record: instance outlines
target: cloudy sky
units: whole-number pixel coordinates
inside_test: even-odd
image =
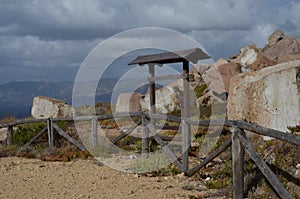
[[[300,37],[300,0],[294,0],[179,0],[87,0],[83,1],[77,0],[0,0],[0,84],[12,81],[22,81],[26,80],[39,81],[57,81],[74,80],[81,63],[93,48],[100,42],[116,34],[133,28],[146,27],[160,27],[172,29],[188,35],[204,46],[216,61],[220,57],[227,57],[238,53],[241,47],[252,43],[262,48],[267,42],[268,36],[277,29],[284,31],[289,36]]]

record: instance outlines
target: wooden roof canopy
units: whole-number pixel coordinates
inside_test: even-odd
[[[212,58],[204,52],[199,48],[191,48],[193,49],[189,49],[180,51],[169,52],[156,54],[150,55],[139,56],[128,64],[128,65],[132,65],[136,64],[143,65],[151,63],[161,64],[174,63],[189,61],[195,64],[199,60],[207,59]]]

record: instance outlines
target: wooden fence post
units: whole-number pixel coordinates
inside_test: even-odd
[[[236,199],[244,198],[244,150],[243,146],[238,137],[239,129],[236,127],[232,127],[231,132],[232,130],[232,162],[233,182],[233,198]]]
[[[142,142],[142,159],[150,158],[149,157],[149,128],[148,130],[147,125],[145,120],[145,116],[146,115],[142,114]]]
[[[92,144],[93,148],[96,148],[98,145],[98,128],[97,130],[98,125],[98,121],[96,116],[94,116],[92,120]]]
[[[12,145],[13,131],[13,126],[9,125],[7,128],[7,141],[6,139],[7,146],[8,146]]]
[[[48,134],[48,142],[50,147],[53,147],[54,145],[54,141],[53,126],[53,122],[51,118],[48,118],[47,122]]]
[[[240,132],[237,135],[240,141],[243,145],[248,153],[250,157],[255,163],[259,169],[269,182],[279,196],[283,199],[292,199],[293,197],[291,195],[285,188],[282,184],[277,177],[269,167],[265,161],[261,158],[259,154],[255,149],[250,142],[246,137],[245,133],[239,129],[236,129]]]
[[[186,119],[190,117],[190,106],[189,87],[189,62],[184,60],[183,65],[183,74],[182,74],[184,78],[183,81],[183,112],[182,114],[184,118],[182,121],[182,166],[183,172],[187,171],[189,167],[189,160],[188,155],[191,144],[191,135],[190,124],[186,123]]]

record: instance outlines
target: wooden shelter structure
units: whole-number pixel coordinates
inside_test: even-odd
[[[183,79],[183,90],[182,125],[182,166],[181,164],[182,171],[188,171],[188,152],[191,145],[191,134],[190,125],[185,121],[190,117],[189,86],[189,62],[196,63],[198,62],[196,61],[212,58],[204,52],[199,48],[192,48],[192,49],[170,52],[148,55],[139,56],[127,65],[133,65],[137,64],[142,66],[144,65],[148,65],[149,72],[149,76],[148,80],[149,82],[150,98],[150,114],[155,114],[156,110],[155,105],[156,105],[155,94],[155,82],[160,80],[175,79]],[[182,75],[155,76],[155,65],[163,66],[163,64],[168,64],[170,63],[182,63]],[[144,159],[148,157],[148,142],[146,138],[150,137],[149,136],[149,132],[145,131],[142,136],[144,138],[142,144],[142,151],[144,155]],[[155,121],[152,120],[151,123],[152,127],[155,127]],[[173,154],[167,154],[171,156]]]

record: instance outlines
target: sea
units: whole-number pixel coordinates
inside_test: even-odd
[[[22,119],[30,116],[31,114],[31,107],[33,106],[27,105],[0,105],[0,119],[10,116],[12,116],[18,119]]]

